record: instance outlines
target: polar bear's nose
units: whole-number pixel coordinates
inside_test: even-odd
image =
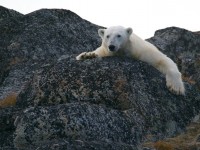
[[[114,51],[115,50],[115,46],[113,45],[109,45],[109,49],[110,51]]]

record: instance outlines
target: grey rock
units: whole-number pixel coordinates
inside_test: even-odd
[[[0,147],[6,149],[4,150],[9,149],[7,150],[14,148],[13,139],[13,133],[15,130],[14,122],[16,117],[20,114],[20,109],[11,107],[9,108],[0,109]]]
[[[97,35],[97,31],[98,27],[89,22],[84,20],[72,12],[68,10],[51,10],[43,9],[26,15],[22,15],[15,17],[11,17],[7,19],[0,22],[0,46],[1,50],[0,54],[1,60],[0,67],[2,68],[0,74],[0,84],[2,85],[0,88],[0,99],[6,97],[9,93],[13,92],[18,93],[22,90],[26,83],[32,76],[36,72],[42,70],[46,67],[47,64],[53,64],[63,55],[76,54],[80,53],[82,49],[90,49],[96,47],[100,41]],[[3,10],[6,8],[2,8]]]
[[[2,21],[6,21],[4,20],[9,18],[10,20],[10,18],[14,18],[23,16],[24,15],[20,13],[11,9],[8,9],[4,7],[0,6],[0,15],[1,13],[0,18],[0,23]]]
[[[122,118],[127,119],[126,125],[132,128],[128,129],[124,127],[122,132],[128,136],[131,140],[125,139],[123,140],[123,136],[119,134],[114,134],[111,141],[114,142],[121,142],[121,139],[126,144],[137,145],[146,137],[143,135],[151,134],[153,138],[150,140],[155,140],[173,136],[182,131],[193,115],[198,113],[199,109],[199,98],[193,100],[194,96],[200,96],[196,88],[188,84],[186,84],[187,91],[186,96],[177,96],[169,92],[165,85],[165,78],[156,70],[147,64],[130,59],[118,58],[108,58],[88,60],[81,62],[76,62],[74,56],[61,60],[49,70],[35,75],[30,85],[27,89],[20,93],[17,103],[18,107],[24,108],[31,107],[47,107],[47,110],[52,111],[52,107],[56,107],[60,111],[60,104],[68,103],[72,105],[78,103],[79,106],[83,102],[87,106],[105,106],[111,110],[116,110],[125,115],[121,118],[119,114],[110,114],[110,111],[107,112],[101,115],[105,117],[113,116],[109,119],[113,125],[121,126],[120,124],[116,124],[116,122],[122,123]],[[80,129],[86,132],[82,138],[79,136],[76,138],[83,140],[83,138],[89,141],[93,134],[95,135],[91,138],[97,141],[101,139],[94,139],[103,136],[102,139],[108,139],[107,135],[102,133],[105,132],[110,135],[114,132],[109,128],[104,128],[101,130],[96,126],[89,124],[95,133],[91,133],[87,126]],[[84,116],[78,116],[79,119],[84,120],[86,116],[90,117],[85,120],[93,120],[91,122],[99,124],[98,121],[93,118],[81,108],[75,108],[73,113],[75,114],[80,111]],[[16,133],[17,137],[16,143],[33,143],[27,141],[27,134],[23,133],[23,136],[17,132],[18,128],[17,127]],[[29,117],[26,117],[30,122],[22,118],[21,122],[22,122],[24,130],[32,125],[33,118]],[[46,133],[42,133],[43,129],[36,129],[32,128],[27,132],[30,133],[46,135]],[[34,109],[35,110],[25,112],[26,115],[37,113],[33,116],[41,117],[41,113]],[[48,135],[54,134],[55,126],[49,126]],[[92,111],[92,114],[97,117],[102,112],[98,110],[97,112]],[[35,141],[40,141],[37,136],[29,138]],[[111,121],[112,117],[117,117],[117,121]],[[46,119],[45,124],[53,124],[47,122],[50,119]],[[79,126],[79,123],[75,122],[73,126]],[[22,125],[19,125],[19,130],[22,134],[21,127]],[[18,141],[19,137],[26,141]],[[107,120],[102,122],[108,124]],[[61,137],[64,136],[60,134],[57,136]],[[70,135],[64,135],[66,138]],[[44,116],[52,116],[46,114]],[[117,131],[120,127],[116,127]],[[69,133],[71,130],[67,129]]]
[[[137,132],[132,132],[132,128],[129,121],[124,114],[117,110],[110,109],[100,105],[89,104],[85,103],[72,103],[68,104],[65,104],[48,107],[36,107],[25,110],[23,116],[17,126],[16,132],[16,136],[14,142],[17,148],[23,148],[32,145],[34,146],[39,145],[43,145],[43,143],[48,143],[56,139],[63,139],[77,141],[88,141],[92,143],[93,141],[97,141],[101,143],[103,147],[110,143],[120,143],[125,146],[129,147],[136,143],[135,138]]]

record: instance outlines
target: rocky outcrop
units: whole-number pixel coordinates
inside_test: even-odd
[[[24,15],[12,11],[12,15],[8,15],[11,10],[1,7],[2,12],[1,15],[6,17],[0,21],[0,53],[1,60],[0,65],[2,69],[0,71],[0,107],[3,100],[5,105],[12,98],[7,98],[10,94],[15,93],[17,102],[12,104],[15,106],[0,109],[0,146],[4,148],[35,149],[129,149],[139,149],[142,141],[154,141],[175,135],[182,132],[193,117],[199,113],[200,105],[200,85],[199,81],[200,65],[199,61],[200,49],[200,35],[177,27],[172,27],[156,31],[155,36],[148,40],[175,61],[183,75],[186,91],[186,96],[177,96],[167,90],[165,83],[165,77],[158,71],[146,63],[128,58],[120,58],[114,57],[81,61],[76,61],[75,56],[81,52],[95,49],[101,42],[97,34],[98,26],[84,20],[72,12],[67,10],[51,10],[43,9]]]
[[[97,35],[96,31],[98,27],[82,19],[78,16],[73,13],[73,12],[61,10],[41,10],[26,15],[22,15],[14,17],[9,17],[5,19],[0,22],[1,56],[1,60],[3,60],[1,64],[2,68],[1,73],[0,83],[4,85],[0,87],[0,98],[4,98],[4,95],[13,91],[17,93],[21,91],[22,85],[31,78],[32,74],[37,70],[43,70],[44,67],[50,65],[63,55],[67,55],[79,53],[81,49],[90,49],[91,47],[95,47],[100,40]],[[91,29],[91,33],[89,30],[83,32],[83,29]],[[10,76],[7,78],[5,77]]]

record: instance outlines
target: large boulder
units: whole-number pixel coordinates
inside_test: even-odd
[[[26,15],[20,14],[12,10],[0,7],[0,16],[0,39],[0,56],[1,60],[0,65],[2,69],[0,71],[0,107],[6,107],[6,103],[14,106],[0,109],[0,146],[4,148],[35,149],[120,149],[138,149],[142,141],[154,141],[174,136],[179,133],[183,132],[186,126],[194,116],[199,113],[200,105],[200,85],[199,81],[200,67],[199,59],[200,51],[200,35],[177,27],[172,27],[156,31],[155,36],[147,40],[155,45],[177,63],[180,70],[183,74],[184,83],[186,88],[186,96],[176,96],[166,88],[165,77],[158,71],[151,66],[140,61],[124,57],[122,58],[114,57],[81,61],[76,61],[75,58],[78,54],[84,51],[90,51],[99,46],[101,41],[98,36],[97,31],[100,26],[95,25],[81,18],[69,10],[42,9]],[[11,96],[14,92],[15,97]]]
[[[17,15],[0,20],[0,46],[1,50],[0,54],[1,60],[0,66],[1,66],[0,82],[2,86],[0,88],[0,99],[4,98],[4,97],[13,92],[18,93],[22,90],[22,86],[26,83],[36,71],[43,70],[43,68],[49,65],[54,64],[62,55],[66,55],[77,54],[83,50],[88,49],[92,49],[98,45],[100,41],[97,35],[98,26],[94,25],[89,22],[84,20],[72,12],[68,10],[48,10],[44,9],[25,15]],[[5,14],[0,14],[3,16]],[[2,8],[3,10],[6,8]],[[89,29],[91,30],[84,30]]]

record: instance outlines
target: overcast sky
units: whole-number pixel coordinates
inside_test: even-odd
[[[152,36],[156,30],[168,27],[173,26],[181,27],[193,31],[200,31],[200,0],[0,0],[0,5],[8,8],[13,9],[24,14],[43,8],[59,8],[68,9],[76,13],[83,18],[95,24],[107,27],[115,25],[121,25],[127,27],[132,27],[134,32],[138,35],[144,39]]]

